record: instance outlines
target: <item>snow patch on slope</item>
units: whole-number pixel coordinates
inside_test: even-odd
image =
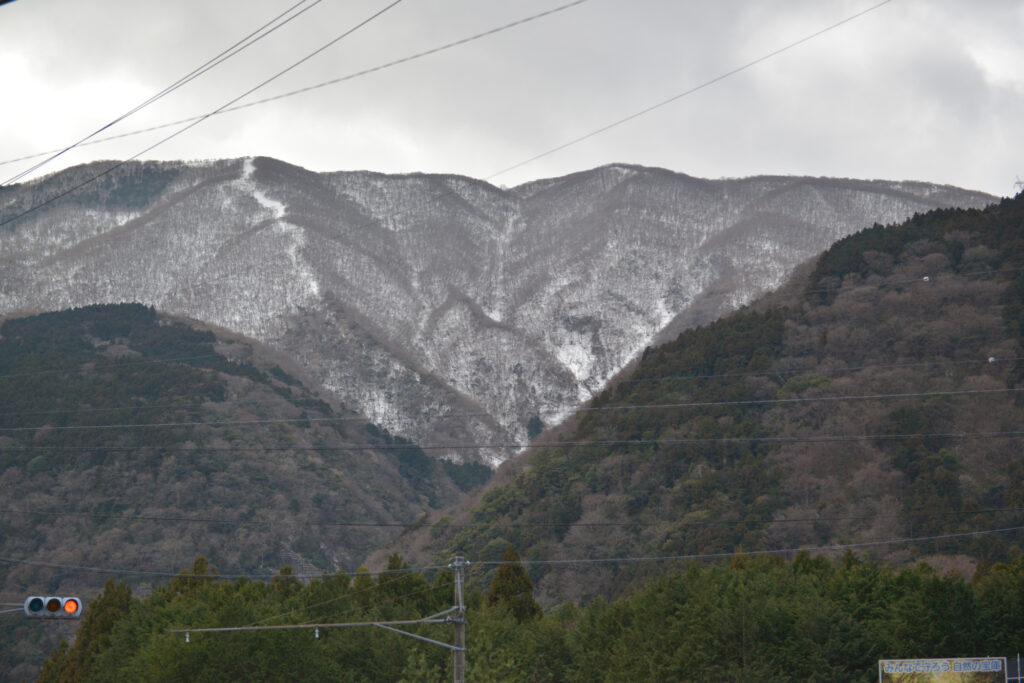
[[[243,171],[239,183],[243,190],[254,198],[260,206],[270,211],[274,218],[279,220],[285,217],[287,209],[286,205],[280,201],[272,199],[262,190],[258,188],[253,178],[255,170],[255,164],[253,158],[250,157],[243,160]]]
[[[764,178],[712,181],[618,165],[535,183],[507,192],[478,181],[426,175],[387,176],[369,173],[316,174],[293,168],[265,174],[264,160],[245,159],[204,166],[183,166],[173,201],[128,214],[93,205],[56,205],[0,237],[0,312],[133,300],[214,323],[254,337],[298,358],[309,372],[350,407],[421,443],[524,443],[527,419],[539,414],[549,426],[571,413],[703,295],[737,306],[783,281],[789,271],[836,240],[876,221],[888,223],[938,204],[911,196],[914,191],[954,198],[961,205],[979,205],[990,200],[951,188],[798,178]],[[491,463],[509,454],[490,452],[467,454]],[[466,451],[431,451],[459,459]]]

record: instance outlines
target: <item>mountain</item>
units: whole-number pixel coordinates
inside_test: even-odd
[[[450,502],[491,474],[487,466],[442,462],[307,387],[301,372],[286,359],[252,341],[190,321],[175,319],[138,304],[103,305],[0,321],[0,558],[0,588],[5,603],[18,603],[28,594],[75,595],[90,600],[110,574],[127,576],[142,594],[203,554],[223,572],[266,576],[289,564],[299,574],[354,570],[367,555],[428,511]],[[12,615],[1,624],[0,672],[12,672],[27,661],[38,664],[56,641],[55,627]]]
[[[937,210],[888,227],[878,225],[842,239],[780,289],[735,312],[646,353],[633,372],[601,393],[545,445],[504,464],[486,490],[399,537],[385,552],[397,551],[416,563],[462,551],[470,561],[492,567],[511,543],[530,561],[540,600],[550,604],[571,598],[622,594],[661,570],[656,563],[600,562],[601,558],[714,558],[742,549],[779,551],[840,546],[900,565],[926,558],[943,571],[958,570],[969,576],[976,566],[1020,556],[1024,523],[1024,465],[1020,457],[1024,416],[1024,194],[983,210]]]
[[[465,177],[415,174],[390,176],[366,172],[313,173],[270,158],[200,163],[130,162],[100,176],[112,165],[100,163],[65,170],[38,181],[0,189],[0,312],[57,310],[100,303],[138,302],[247,335],[293,358],[320,385],[353,410],[450,460],[498,463],[517,451],[541,425],[554,425],[589,398],[647,346],[693,324],[707,322],[781,283],[795,266],[844,236],[877,222],[890,223],[939,206],[981,206],[994,200],[989,195],[925,183],[777,177],[710,181],[658,169],[616,165],[505,189]]]

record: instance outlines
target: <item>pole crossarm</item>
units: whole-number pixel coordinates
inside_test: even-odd
[[[193,628],[172,629],[168,632],[174,633],[231,632],[265,630],[286,630],[346,627],[381,626],[388,625],[392,626],[437,623],[448,623],[447,619],[438,619],[434,617],[445,614],[452,610],[447,610],[437,615],[411,620],[380,621],[334,623],[302,624],[256,626],[228,627]]]
[[[458,611],[458,607],[454,606],[448,609],[447,609],[435,614],[423,618],[425,619],[435,619],[452,613]],[[447,623],[451,620],[449,619],[445,619],[444,622]]]
[[[412,633],[381,623],[376,623],[375,625],[383,629],[413,638],[444,647],[456,652],[466,652],[466,647],[459,647],[420,635]],[[431,623],[445,623],[443,622],[428,622]]]

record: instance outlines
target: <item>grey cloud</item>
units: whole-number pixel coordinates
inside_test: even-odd
[[[153,158],[204,158],[267,153],[317,170],[362,168],[384,171],[443,171],[483,176],[571,140],[716,76],[871,5],[870,1],[760,3],[750,0],[713,3],[595,0],[472,44],[354,81],[210,120],[148,155]],[[1024,173],[1013,151],[1024,148],[1024,75],[1007,67],[1010,82],[996,81],[977,57],[1024,63],[1024,9],[1011,1],[900,0],[712,87],[495,180],[509,184],[616,161],[663,166],[691,174],[740,176],[767,172],[910,178],[947,182],[1008,194],[1015,174]],[[178,3],[66,2],[37,0],[6,6],[0,28],[0,53],[12,64],[29,64],[15,103],[0,113],[0,149],[11,157],[36,151],[24,141],[48,139],[46,128],[25,132],[59,111],[61,130],[86,132],[136,102],[84,102],[73,100],[96,78],[96,90],[121,81],[129,92],[155,92],[288,6],[288,2],[183,0]],[[484,2],[480,0],[435,0],[429,3],[404,3],[259,95],[270,95],[332,79],[551,8],[558,1]],[[210,111],[381,7],[369,0],[325,2],[284,30],[117,129],[126,131]],[[154,134],[93,147],[68,156],[67,162],[129,156],[159,138]],[[71,142],[64,133],[53,136],[53,147]]]

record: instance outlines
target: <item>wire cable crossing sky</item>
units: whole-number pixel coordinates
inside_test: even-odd
[[[962,3],[913,0],[757,3],[692,3],[524,0],[515,4],[477,0],[441,0],[398,6],[363,30],[301,64],[275,83],[281,90],[229,117],[218,117],[154,147],[156,131],[67,150],[45,170],[101,159],[206,159],[270,156],[317,171],[360,170],[457,174],[515,184],[615,163],[655,166],[707,178],[770,174],[920,180],[1008,195],[1024,170],[1015,151],[1024,148],[1024,42],[1024,8],[1003,0]],[[85,7],[39,1],[6,5],[0,31],[7,105],[0,114],[0,159],[28,158],[96,130],[224,49],[224,37],[250,34],[291,4],[271,0],[125,4],[100,0]],[[382,4],[355,0],[318,5],[236,56],[131,115],[133,129],[151,129],[225,109],[223,94],[261,83]],[[104,132],[123,136],[122,123]],[[679,83],[700,84],[680,93]],[[343,80],[345,87],[322,87]]]
[[[18,181],[74,148],[84,143],[195,79],[259,41],[314,7],[323,0],[316,0],[302,9],[284,18],[305,3],[308,0],[302,0],[287,10],[203,64],[152,96],[93,132],[68,146],[56,151],[48,158],[11,177],[0,185],[8,185]]]

